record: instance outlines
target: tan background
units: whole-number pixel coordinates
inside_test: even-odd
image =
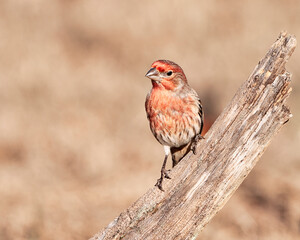
[[[197,1],[112,1],[104,0],[74,1],[0,0],[0,239],[86,239],[102,228],[152,186],[158,177],[163,158],[163,151],[150,132],[144,109],[145,97],[151,86],[150,81],[143,76],[154,60],[162,59],[172,60],[183,66],[191,86],[197,90],[204,104],[206,116],[206,129],[212,123],[275,40],[282,29],[300,37],[300,4],[299,0]],[[300,119],[299,115],[300,89],[300,52],[298,48],[287,66],[293,75],[293,92],[288,101],[294,116],[276,137],[256,167],[226,206],[199,236],[199,239],[296,239],[300,234]]]

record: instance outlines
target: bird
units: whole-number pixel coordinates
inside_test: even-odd
[[[195,144],[202,138],[201,134],[203,127],[203,119],[204,115],[201,101],[196,91],[188,84],[186,76],[182,68],[177,64],[169,60],[158,60],[152,63],[150,70],[144,75],[151,80],[152,87],[146,98],[145,106],[147,117],[149,121],[151,131],[158,142],[163,146],[165,155],[161,169],[161,175],[156,184],[154,185],[164,192],[162,185],[164,178],[170,178],[166,169],[167,160],[169,155],[172,154],[172,167],[175,167],[182,158],[192,149],[195,154]]]

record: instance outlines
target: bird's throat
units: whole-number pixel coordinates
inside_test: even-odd
[[[172,81],[164,80],[160,81],[160,82],[152,80],[152,85],[154,89],[159,89],[164,90],[162,89],[169,90],[174,90],[176,88],[176,84]]]

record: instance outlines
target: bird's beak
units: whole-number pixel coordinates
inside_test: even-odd
[[[152,80],[156,81],[160,81],[161,80],[159,74],[159,73],[156,68],[151,68],[146,74],[145,76]]]

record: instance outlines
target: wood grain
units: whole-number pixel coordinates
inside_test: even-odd
[[[291,90],[290,84],[291,76],[285,69],[285,65],[297,45],[295,37],[282,32],[265,56],[258,64],[248,79],[239,89],[231,101],[202,140],[198,143],[196,155],[189,153],[170,173],[171,180],[164,180],[164,193],[155,187],[149,190],[129,208],[122,213],[104,229],[94,236],[92,240],[129,239],[162,239],[166,240],[173,239],[195,239],[197,235],[225,204],[253,168],[275,135],[291,116],[289,109],[285,104]]]

